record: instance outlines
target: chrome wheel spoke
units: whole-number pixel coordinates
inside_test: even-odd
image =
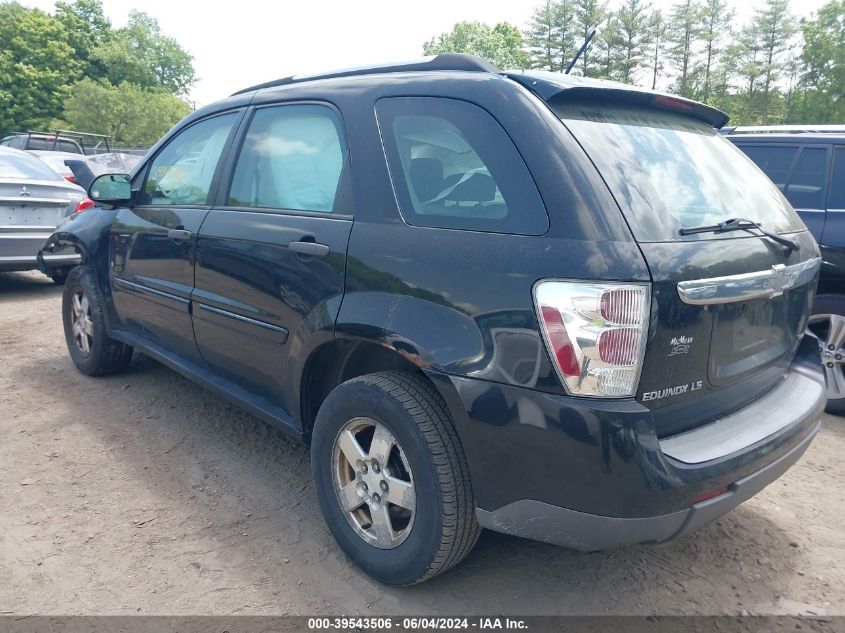
[[[836,399],[845,398],[845,371],[843,371],[843,365],[839,364],[834,364],[831,366],[825,364],[824,369],[827,388],[827,395],[829,399]]]
[[[396,440],[383,424],[378,424],[373,436],[369,451],[369,457],[379,463],[382,468],[386,465],[392,449],[396,442]]]
[[[388,486],[387,502],[411,511],[415,511],[416,499],[415,491],[412,483],[404,481],[388,475],[385,479]]]
[[[845,351],[845,316],[843,316],[834,314],[830,316],[830,327],[828,337],[826,342],[828,346],[833,346],[834,350]]]
[[[342,508],[347,512],[354,511],[363,505],[365,501],[359,493],[359,486],[354,480],[344,486],[338,491],[338,495]]]
[[[84,333],[80,333],[77,338],[81,349],[86,354],[90,353],[90,346],[88,336]]]
[[[77,319],[81,316],[83,312],[79,293],[73,294],[72,303],[72,309],[74,317]]]
[[[82,324],[82,329],[84,333],[88,336],[93,336],[94,333],[93,328],[93,323],[87,315],[83,317]]]
[[[374,507],[371,506],[370,510],[372,519],[372,528],[377,544],[384,549],[393,546],[396,540],[387,504],[378,504]]]
[[[349,430],[344,430],[340,435],[338,439],[338,443],[341,451],[351,467],[355,469],[359,461],[363,461],[367,459],[367,454],[361,446],[353,433]]]

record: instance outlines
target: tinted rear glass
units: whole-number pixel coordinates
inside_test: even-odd
[[[707,233],[685,236],[679,234],[681,228],[718,223],[731,218],[744,218],[760,223],[766,230],[782,233],[804,230],[804,225],[775,186],[741,151],[706,124],[679,114],[644,108],[591,102],[587,103],[565,103],[555,107],[556,111],[596,165],[622,209],[638,242],[653,242],[716,238],[728,235]]]
[[[33,156],[23,153],[18,153],[11,150],[0,152],[0,178],[43,180],[61,180],[62,178],[47,165],[37,158]]]

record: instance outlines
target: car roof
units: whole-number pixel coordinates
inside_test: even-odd
[[[533,92],[547,103],[565,96],[578,97],[597,97],[618,102],[647,104],[662,109],[673,110],[703,121],[717,128],[724,126],[728,119],[727,115],[715,108],[685,98],[622,83],[542,71],[501,71],[485,60],[471,55],[450,53],[404,62],[337,70],[316,74],[291,76],[249,87],[234,93],[220,105],[231,105],[238,97],[242,98],[272,89],[281,90],[288,86],[346,78],[352,81],[359,77],[379,75],[390,75],[391,82],[403,79],[409,83],[422,82],[430,75],[449,73],[476,73],[494,75],[514,81]]]

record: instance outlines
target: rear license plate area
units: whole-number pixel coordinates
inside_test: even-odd
[[[57,225],[64,215],[66,209],[60,206],[44,207],[39,207],[21,205],[17,206],[7,207],[0,209],[0,224],[12,226],[54,227]]]

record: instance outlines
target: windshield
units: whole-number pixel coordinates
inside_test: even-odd
[[[61,180],[62,178],[54,171],[39,159],[31,155],[25,153],[12,150],[9,150],[0,152],[0,178],[39,180]]]
[[[637,240],[643,242],[707,239],[726,236],[714,234],[679,235],[680,228],[714,224],[736,217],[752,220],[769,232],[784,233],[805,230],[804,225],[777,188],[743,153],[706,124],[682,115],[650,109],[591,102],[562,104],[555,107],[556,112],[583,147],[603,176],[625,215]]]

